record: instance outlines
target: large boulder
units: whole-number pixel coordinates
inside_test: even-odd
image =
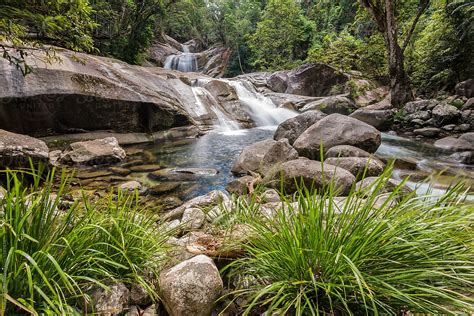
[[[296,139],[308,128],[326,116],[327,115],[318,110],[310,110],[299,115],[295,117],[289,119],[281,123],[278,127],[274,135],[274,139],[277,140],[284,138],[288,139],[289,143],[293,144]]]
[[[381,135],[379,131],[373,127],[363,122],[353,118],[339,114],[331,114],[310,127],[302,134],[298,138],[292,146],[298,151],[299,155],[305,157],[316,160],[320,158],[320,147],[322,144],[324,152],[337,145],[351,145],[362,149],[370,153],[374,153],[381,143]]]
[[[32,137],[13,133],[0,129],[0,169],[11,168],[9,169],[21,168],[30,166],[30,159],[33,164],[44,163],[48,163],[49,159],[49,150],[45,142]]]
[[[417,101],[413,101],[406,103],[403,109],[407,114],[412,114],[421,111],[432,110],[438,103],[438,101],[434,100],[415,100]]]
[[[191,125],[194,121],[193,116],[186,109],[195,103],[191,88],[166,69],[158,68],[146,68],[130,65],[118,60],[69,51],[56,48],[54,58],[49,58],[41,50],[27,51],[26,63],[32,68],[32,72],[26,76],[6,59],[0,58],[0,126],[11,131],[24,134],[33,134],[39,136],[55,133],[67,133],[88,130],[113,130],[119,132],[151,132],[179,126]],[[10,49],[11,55],[16,53],[15,49]]]
[[[208,257],[203,255],[199,255],[188,260],[184,261],[168,270],[163,271],[160,276],[160,289],[162,298],[166,309],[170,316],[184,316],[188,315],[199,316],[208,316],[212,313],[215,302],[219,297],[223,290],[223,283],[218,270],[213,261]]]
[[[340,73],[335,69],[325,64],[319,63],[311,63],[309,64],[305,64],[291,71],[281,71],[274,74],[268,78],[267,83],[270,89],[276,92],[309,96],[324,96],[337,94],[342,92],[340,87],[345,85],[349,78],[345,75]]]
[[[295,192],[300,184],[312,189],[320,189],[327,185],[332,181],[334,181],[335,188],[343,194],[347,193],[355,181],[355,177],[347,170],[328,164],[324,164],[324,168],[320,162],[301,158],[285,162],[280,165],[270,173],[263,179],[264,184],[272,188],[280,189],[282,186],[287,193],[291,193]]]
[[[393,123],[394,119],[394,114],[392,110],[379,110],[363,109],[359,109],[350,115],[350,116],[366,123],[372,126],[381,131],[385,131],[390,129]]]
[[[451,151],[473,151],[474,149],[474,145],[469,142],[468,140],[461,138],[450,137],[446,137],[436,141],[434,144],[435,147]]]
[[[385,165],[379,160],[373,157],[336,157],[332,158],[326,158],[325,163],[339,167],[349,171],[355,176],[359,178],[363,175],[370,177],[379,175],[384,171]]]
[[[450,123],[457,120],[460,116],[460,112],[455,106],[443,103],[439,103],[432,111],[432,116],[438,124],[445,124]]]
[[[327,150],[326,155],[325,153],[325,158],[329,158],[334,157],[334,158],[341,157],[369,157],[372,155],[371,154],[359,148],[353,146],[347,145],[338,145],[340,146],[335,146]]]
[[[356,104],[345,95],[339,95],[333,96],[325,97],[319,100],[314,101],[304,106],[301,111],[315,110],[319,110],[324,113],[328,114],[337,113],[348,115],[353,112],[356,108]]]
[[[125,151],[120,147],[116,138],[112,137],[106,137],[108,138],[94,140],[90,141],[78,142],[70,144],[68,148],[61,154],[60,161],[65,164],[90,164],[95,165],[116,163],[122,161],[126,156]]]
[[[249,174],[258,172],[263,173],[267,172],[275,164],[298,158],[298,152],[291,146],[286,138],[284,138],[277,141],[273,140],[265,140],[246,147],[240,155],[232,168],[232,172],[235,174]]]

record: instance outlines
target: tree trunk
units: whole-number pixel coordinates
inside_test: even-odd
[[[406,102],[413,100],[413,94],[412,92],[409,78],[404,68],[404,54],[398,42],[394,13],[393,0],[385,0],[386,23],[385,38],[388,51],[388,59],[391,95],[391,101],[392,105],[399,107],[403,106]]]

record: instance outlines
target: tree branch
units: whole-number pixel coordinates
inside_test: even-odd
[[[418,10],[414,20],[408,32],[402,47],[402,52],[404,52],[408,45],[415,29],[418,22],[420,18],[423,14],[430,4],[430,0],[420,0],[420,2]]]

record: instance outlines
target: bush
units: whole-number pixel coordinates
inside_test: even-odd
[[[73,314],[78,307],[89,304],[87,292],[96,287],[105,287],[112,282],[141,283],[156,300],[156,293],[143,279],[146,269],[154,269],[149,266],[150,262],[159,263],[164,250],[163,245],[167,235],[163,232],[156,233],[155,219],[139,211],[133,196],[119,193],[115,201],[112,197],[93,204],[84,197],[69,205],[64,204],[64,198],[67,188],[67,180],[63,174],[58,188],[54,186],[55,172],[51,172],[40,187],[40,176],[34,173],[29,175],[33,180],[32,187],[26,187],[21,180],[26,174],[22,172],[5,171],[7,195],[0,202],[0,242],[2,246],[0,287],[2,291],[0,295],[0,316],[21,313],[67,315]]]
[[[356,314],[377,315],[381,314],[398,315],[406,311],[438,314],[472,312],[473,299],[470,295],[474,282],[473,222],[474,218],[474,206],[464,204],[462,187],[456,187],[437,199],[430,196],[418,197],[412,194],[403,193],[402,185],[396,187],[385,201],[376,197],[386,187],[389,173],[382,176],[366,191],[358,192],[354,189],[346,199],[341,200],[335,197],[330,186],[321,197],[302,188],[296,195],[297,205],[286,199],[284,210],[277,211],[272,219],[256,216],[253,208],[243,219],[250,229],[249,242],[243,246],[247,255],[226,267],[231,278],[245,279],[247,284],[242,283],[233,293],[234,297],[244,298],[247,303],[246,314],[257,310],[269,313],[302,315],[317,314],[349,315]],[[246,214],[245,210],[239,210],[238,214]]]

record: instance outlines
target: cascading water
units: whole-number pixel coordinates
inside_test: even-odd
[[[198,72],[198,64],[197,59],[195,54],[190,52],[188,45],[183,45],[183,53],[180,54],[170,55],[166,58],[164,66],[165,69],[177,70],[183,72]]]
[[[195,97],[197,108],[201,109],[200,112],[206,115],[207,111],[204,104],[208,105],[210,110],[214,113],[218,121],[218,130],[224,132],[228,132],[238,130],[240,129],[240,125],[235,121],[230,118],[227,114],[220,110],[220,106],[218,102],[214,98],[207,90],[201,87],[196,86],[191,88]]]
[[[297,113],[288,109],[279,108],[273,103],[271,99],[256,91],[253,85],[247,81],[229,81],[226,82],[234,87],[240,101],[243,105],[247,106],[251,113],[249,113],[257,126],[275,126],[288,119],[297,115]]]

